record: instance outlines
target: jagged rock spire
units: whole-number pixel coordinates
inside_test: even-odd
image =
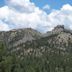
[[[64,31],[64,25],[58,25],[51,31],[54,33],[59,33]]]

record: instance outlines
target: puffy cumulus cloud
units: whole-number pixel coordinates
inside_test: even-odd
[[[6,15],[7,16],[5,19],[5,17],[2,19],[1,20],[6,23],[8,23],[9,26],[12,30],[14,24],[14,28],[25,28],[29,27],[43,31],[45,31],[44,28],[45,27],[47,26],[46,17],[47,19],[47,14],[43,11],[39,9],[39,8],[34,5],[34,3],[32,3],[28,0],[29,1],[25,0],[20,0],[22,1],[18,0],[7,0],[6,3],[8,7],[7,10],[4,6],[4,10],[5,9],[8,11]],[[46,27],[45,29],[47,30]]]
[[[8,6],[3,6],[5,7],[0,8],[0,19],[7,18],[9,13]]]
[[[50,20],[50,21],[53,26],[59,25],[63,25],[67,28],[72,29],[72,6],[68,4],[64,5],[60,10],[53,10],[48,16],[48,17]]]
[[[15,28],[26,28],[30,27],[34,29],[36,29],[42,32],[44,32],[52,30],[55,26],[60,24],[61,26],[62,24],[71,29],[72,29],[72,6],[68,4],[64,5],[60,10],[51,10],[53,11],[49,14],[48,14],[42,10],[40,9],[38,8],[40,7],[36,7],[34,3],[30,2],[30,0],[6,0],[6,6],[5,6],[1,8],[0,9],[0,30],[9,30]]]
[[[64,5],[61,9],[62,10],[72,10],[72,6],[68,4]]]
[[[10,7],[9,8],[17,10],[18,12],[22,12],[25,13],[23,12],[29,13],[33,12],[35,8],[35,7],[34,3],[32,3],[28,0],[6,0],[6,4]]]

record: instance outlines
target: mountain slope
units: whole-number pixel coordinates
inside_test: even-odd
[[[29,41],[35,40],[41,38],[41,33],[35,30],[30,28],[25,28],[27,29],[18,29],[5,32],[1,32],[0,37],[1,39],[0,40],[3,40],[5,45],[6,45],[6,49],[7,48],[10,50],[17,47],[17,46],[26,42]]]
[[[19,71],[24,72],[72,72],[72,31],[70,30],[65,29],[64,26],[58,26],[56,27],[51,31],[44,34],[42,34],[39,32],[30,28],[23,29],[13,30],[6,32],[0,32],[0,40],[4,45],[5,46],[1,45],[0,48],[0,55],[3,55],[1,56],[0,57],[0,62],[1,66],[2,66],[0,70],[2,72],[1,70],[3,70],[5,72],[6,70],[11,72],[21,72]],[[2,47],[5,47],[5,50],[3,51]]]
[[[47,47],[45,48],[49,49],[47,48],[51,49],[50,48],[52,49],[55,48],[67,51],[71,51],[72,50],[71,46],[72,48],[72,31],[65,29],[64,26],[59,25],[56,27],[51,31],[44,34],[42,34],[39,32],[30,28],[22,29],[13,30],[6,32],[0,32],[0,37],[2,41],[3,39],[4,43],[8,49],[10,51],[15,53],[16,52],[20,54],[21,53],[26,53],[26,49],[31,49],[28,51],[35,49],[33,48],[38,49]],[[20,53],[18,52],[16,51],[20,51]]]

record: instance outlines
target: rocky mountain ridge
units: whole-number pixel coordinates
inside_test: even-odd
[[[16,53],[20,55],[25,54],[23,55],[27,55],[29,52],[31,55],[31,51],[32,52],[38,56],[37,54],[42,55],[42,52],[39,51],[42,49],[45,51],[45,49],[48,50],[55,48],[57,48],[58,50],[58,48],[64,51],[71,51],[72,47],[71,49],[72,45],[72,31],[70,30],[65,29],[63,25],[59,25],[56,27],[51,31],[43,34],[35,30],[30,28],[22,29],[13,30],[5,32],[0,32],[0,40],[3,41],[6,47],[7,49],[8,47],[8,50],[12,53]]]

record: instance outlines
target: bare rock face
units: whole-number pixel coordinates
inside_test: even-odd
[[[60,25],[56,26],[52,31],[46,33],[44,37],[44,38],[47,37],[48,41],[50,44],[50,45],[54,45],[55,47],[59,47],[60,48],[61,46],[62,50],[65,46],[66,47],[68,48],[72,43],[72,31],[64,28],[64,25]]]
[[[64,25],[57,25],[52,31],[48,31],[48,32],[44,34],[44,37],[49,36],[56,34],[58,34],[62,32],[64,32],[65,28],[64,30]]]
[[[55,34],[56,33],[60,33],[64,31],[64,25],[58,25],[51,31]]]
[[[64,28],[64,25],[58,25],[57,28],[56,26],[52,32],[55,34],[58,34],[57,38],[58,42],[56,43],[68,43],[69,39],[71,43],[72,41],[72,35],[70,31]]]
[[[25,28],[27,29],[16,29],[15,31],[15,29],[4,33],[4,41],[6,41],[6,44],[8,48],[10,48],[15,47],[28,41],[30,41],[38,39],[41,37],[41,33],[35,30],[30,28]]]

